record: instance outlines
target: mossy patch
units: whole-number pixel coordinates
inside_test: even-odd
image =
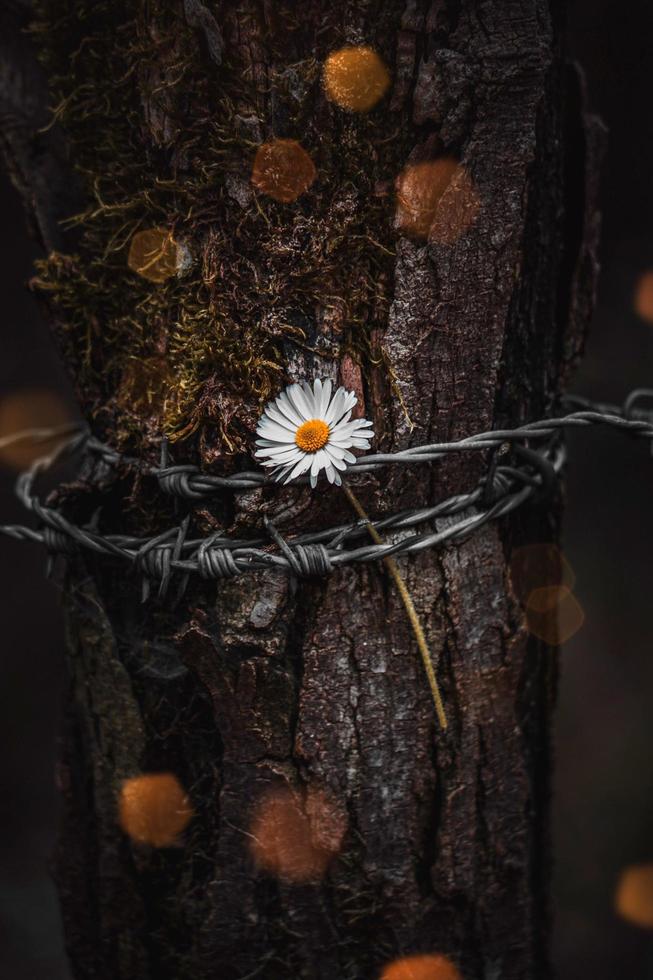
[[[264,86],[243,66],[234,36],[235,11],[224,14],[225,58],[218,66],[205,49],[199,32],[185,22],[182,4],[153,0],[144,5],[125,0],[39,0],[33,28],[55,99],[54,118],[67,134],[72,160],[87,194],[87,207],[68,221],[71,255],[54,254],[39,263],[34,285],[49,300],[58,336],[87,413],[122,444],[143,452],[165,435],[192,450],[197,441],[206,462],[248,450],[261,406],[285,383],[284,343],[307,344],[303,322],[319,323],[328,341],[321,350],[331,359],[348,352],[370,369],[370,335],[385,324],[391,289],[393,256],[392,200],[388,190],[405,157],[409,126],[393,117],[391,133],[383,110],[353,117],[328,105],[321,90],[319,61],[312,57],[287,63],[288,51],[310,51],[291,4],[279,6],[277,24],[269,39],[270,69]],[[299,138],[317,167],[317,180],[294,204],[282,204],[253,190],[249,178],[258,145],[271,136]],[[151,227],[167,228],[191,258],[182,274],[154,284],[128,268],[127,255],[133,234]],[[163,359],[168,396],[155,396],[156,381],[148,370]],[[147,398],[125,396],[133,384],[152,388]],[[133,380],[139,364],[148,365],[142,384]],[[273,49],[283,41],[286,61]],[[320,43],[329,51],[328,30]],[[219,21],[217,6],[207,5]]]

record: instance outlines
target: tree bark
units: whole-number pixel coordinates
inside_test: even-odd
[[[86,416],[102,438],[153,461],[165,429],[175,457],[221,473],[243,468],[261,403],[289,378],[328,376],[357,388],[383,448],[397,449],[533,419],[551,408],[579,354],[595,287],[597,126],[584,116],[581,82],[564,61],[562,4],[550,0],[304,0],[216,2],[193,0],[39,0],[31,42],[26,41],[27,5],[15,2],[6,9],[0,94],[7,161],[49,255],[36,277]],[[426,632],[449,714],[449,732],[439,731],[409,622],[382,565],[365,565],[308,583],[268,570],[217,583],[192,580],[182,601],[140,602],[138,578],[110,560],[72,559],[66,581],[70,680],[61,772],[65,811],[56,868],[74,976],[117,979],[374,978],[399,955],[440,952],[470,980],[519,980],[548,977],[550,729],[556,678],[555,653],[528,635],[507,569],[514,546],[557,538],[558,501],[548,501],[482,530],[462,545],[398,560]],[[394,228],[394,180],[406,165],[438,155],[455,156],[471,179],[477,204],[472,224],[446,240],[417,241]],[[273,786],[302,793],[314,843],[336,853],[320,880],[294,884],[257,866],[250,845],[252,813]],[[117,799],[123,779],[159,769],[176,773],[196,812],[180,847],[154,850],[131,843],[117,822]],[[285,533],[351,518],[337,490],[230,493],[192,514],[199,534],[217,525],[250,534],[268,513]],[[81,521],[98,509],[103,530],[157,533],[176,519],[149,482],[121,474],[71,489],[64,506]],[[475,486],[488,461],[469,454],[432,466],[358,480],[357,491],[373,515],[437,500]],[[349,114],[328,103],[320,81],[320,63],[345,44],[371,44],[392,70],[392,92],[370,114]],[[275,137],[299,139],[319,170],[316,185],[294,205],[281,205],[253,194],[248,177],[256,145]],[[128,271],[124,249],[135,229],[154,225],[171,228],[193,257],[190,272],[155,289]],[[147,395],[144,408],[125,379],[129,361],[159,365],[168,384],[193,391],[173,407]],[[47,81],[58,125],[43,133]]]

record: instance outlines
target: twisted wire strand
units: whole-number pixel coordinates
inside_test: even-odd
[[[38,529],[15,525],[0,526],[0,532],[15,539],[44,543],[50,555],[70,555],[81,549],[129,562],[142,577],[144,600],[149,596],[152,583],[158,583],[159,597],[166,595],[173,573],[178,573],[180,593],[193,573],[205,579],[225,578],[260,569],[276,568],[301,577],[325,575],[338,568],[461,542],[486,524],[507,515],[530,500],[549,492],[563,468],[566,456],[561,437],[565,430],[603,425],[653,442],[653,415],[637,407],[641,401],[653,401],[653,390],[639,389],[631,393],[621,409],[575,397],[564,401],[576,410],[562,416],[534,421],[513,429],[493,430],[452,442],[438,443],[361,458],[348,469],[348,478],[389,465],[434,462],[453,452],[491,452],[488,470],[474,489],[429,506],[406,510],[368,522],[378,532],[395,533],[396,541],[360,544],[359,539],[367,536],[369,525],[363,520],[284,538],[271,521],[265,521],[264,534],[249,539],[232,538],[218,531],[202,539],[189,537],[190,513],[177,525],[149,538],[116,534],[103,536],[92,524],[77,526],[56,509],[42,503],[34,490],[38,477],[64,458],[86,451],[109,465],[137,465],[139,470],[157,478],[163,491],[194,503],[223,489],[244,490],[263,485],[278,485],[262,472],[243,472],[227,478],[201,473],[196,466],[168,466],[168,450],[164,443],[160,466],[146,465],[128,458],[91,436],[86,428],[76,428],[72,436],[48,456],[38,459],[17,481],[16,492],[23,505],[41,522]],[[37,439],[52,439],[53,431],[38,430]],[[446,526],[437,526],[446,517]],[[18,434],[24,440],[29,433]]]

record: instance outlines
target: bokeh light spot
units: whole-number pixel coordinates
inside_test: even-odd
[[[13,436],[26,430],[56,428],[67,424],[73,421],[72,415],[65,403],[54,391],[46,389],[24,389],[9,394],[0,401],[0,462],[10,468],[18,471],[26,469],[36,459],[51,454],[65,436],[55,437],[45,440],[34,441],[28,438],[12,441]]]
[[[454,157],[441,157],[435,160],[408,165],[399,176],[396,182],[397,201],[395,225],[402,233],[441,244],[453,244],[473,223],[479,208],[479,200],[467,171]]]
[[[169,230],[162,228],[152,228],[137,232],[131,239],[127,262],[130,269],[149,281],[156,283],[161,283],[177,274],[181,260],[180,251]]]
[[[148,358],[129,360],[125,365],[118,388],[117,400],[123,411],[133,413],[142,418],[155,416],[160,417],[171,402],[178,401],[178,390],[173,369],[164,356],[153,356]]]
[[[396,960],[385,967],[381,976],[381,980],[462,980],[461,974],[449,959],[442,955],[415,955]]]
[[[534,591],[549,587],[566,586],[569,591],[574,587],[575,577],[571,567],[558,546],[552,543],[538,543],[517,548],[513,551],[510,559],[509,568],[514,594],[525,605]],[[547,601],[544,593],[534,601]],[[554,605],[559,598],[556,592]]]
[[[639,317],[649,323],[653,324],[653,271],[647,271],[641,275],[635,287],[634,300],[634,305],[635,311]]]
[[[178,779],[171,773],[150,773],[131,778],[124,782],[120,790],[119,807],[119,823],[123,831],[137,843],[150,845],[157,848],[174,846],[192,818],[193,810],[185,792]]]
[[[557,586],[545,586],[538,588],[532,590],[527,599],[526,604],[527,610],[534,613],[546,613],[556,608],[559,604],[569,593],[569,589],[565,586]]]
[[[384,96],[390,85],[390,73],[380,56],[370,46],[350,46],[331,53],[325,61],[323,72],[324,87],[327,97],[341,108],[351,112],[366,112],[372,109]]]
[[[526,621],[529,632],[551,646],[558,646],[568,641],[583,626],[585,616],[582,608],[567,586],[547,586],[534,589],[529,596],[526,603]]]
[[[333,857],[340,849],[347,827],[346,814],[331,797],[322,791],[309,788],[306,794],[287,789],[271,791],[260,800],[254,810],[250,827],[252,856],[259,867],[285,881],[295,883],[317,881],[324,875]]]
[[[316,169],[310,156],[297,141],[290,139],[277,139],[260,146],[257,151],[253,167],[251,182],[256,189],[281,203],[292,203],[310,188],[316,176]]]
[[[646,864],[626,868],[622,873],[615,894],[615,909],[618,915],[627,921],[642,928],[653,929],[653,864]]]
[[[442,158],[435,161],[419,163],[406,167],[397,180],[397,203],[396,224],[400,231],[427,239],[439,203],[446,188],[455,174],[458,163],[452,158]]]

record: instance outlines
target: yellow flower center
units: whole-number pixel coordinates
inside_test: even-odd
[[[326,445],[329,437],[329,427],[327,423],[320,419],[312,419],[303,423],[297,430],[295,436],[295,443],[301,450],[307,453],[315,453]]]

